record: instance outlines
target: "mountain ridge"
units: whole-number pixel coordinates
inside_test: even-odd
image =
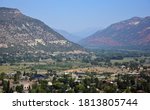
[[[25,15],[20,12],[20,10],[13,8],[9,8],[3,7],[1,8],[0,9],[0,51],[4,53],[4,52],[9,53],[9,51],[16,50],[12,52],[14,52],[17,53],[18,51],[22,53],[23,53],[23,51],[28,53],[33,52],[31,53],[46,52],[56,52],[58,51],[63,52],[79,50],[80,51],[84,51],[85,49],[78,45],[66,39],[60,34],[55,31],[43,22],[39,20]]]
[[[104,29],[105,30],[98,31],[92,35],[86,38],[81,41],[80,42],[81,45],[85,47],[92,48],[133,48],[131,47],[136,48],[136,46],[140,46],[144,48],[146,48],[145,47],[149,49],[147,46],[149,46],[150,42],[150,17],[148,16],[144,18],[136,17],[134,17],[130,19],[126,20],[116,23],[113,24]]]

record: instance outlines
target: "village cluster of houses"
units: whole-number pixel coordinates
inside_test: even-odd
[[[74,79],[76,80],[74,81],[80,83],[82,79],[83,79],[89,75],[85,72],[71,72],[73,73],[65,72],[58,73],[50,71],[46,74],[34,74],[31,76],[21,74],[19,78],[19,81],[16,83],[13,78],[16,73],[10,73],[5,75],[7,75],[7,79],[3,79],[3,80],[8,81],[10,82],[9,87],[12,88],[13,91],[16,92],[15,89],[17,86],[21,86],[22,84],[23,88],[23,92],[26,93],[28,93],[31,88],[32,90],[32,85],[37,84],[39,84],[39,80],[46,80],[48,81],[48,85],[50,86],[54,85],[52,83],[53,77],[62,77],[62,75],[66,75],[73,78]],[[93,74],[99,79],[106,79],[106,75],[107,76],[111,77],[106,80],[110,83],[113,83],[113,81],[115,78],[117,74]],[[123,74],[136,75],[140,74],[139,70],[134,70],[134,71],[126,73],[120,73]],[[3,92],[2,80],[1,79],[0,82],[0,92]],[[142,71],[146,69],[144,67],[140,67],[141,72]],[[146,68],[147,71],[150,71],[150,67]],[[127,67],[123,66],[121,68],[123,69]]]

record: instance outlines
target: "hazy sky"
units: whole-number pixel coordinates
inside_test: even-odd
[[[137,16],[141,17],[150,16],[150,0],[0,0],[0,7],[6,7],[17,8],[23,13],[34,18],[40,19],[41,20],[51,27],[59,29],[63,29],[69,32],[74,32],[82,30],[88,28],[93,28],[98,27],[103,28],[108,26],[113,23],[123,20],[128,19],[132,17]]]

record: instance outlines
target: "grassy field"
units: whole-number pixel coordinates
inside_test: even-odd
[[[111,60],[111,63],[116,63],[114,62],[120,63],[127,62],[134,61],[134,58],[124,58],[121,60]]]
[[[27,72],[31,70],[27,65],[25,66],[26,65],[17,64],[15,65],[10,66],[12,65],[4,65],[0,66],[0,73],[4,72],[5,73],[13,73],[17,71],[22,71],[20,72],[26,71]]]
[[[49,70],[50,69],[60,71],[71,69],[81,68],[85,67],[89,67],[90,65],[91,64],[84,63],[77,61],[65,61],[63,62],[58,62],[53,64],[49,64],[45,62],[25,62],[17,63],[12,66],[11,67],[8,63],[8,65],[4,65],[0,66],[0,73],[4,72],[7,73],[13,73],[17,71],[21,71],[22,72],[26,71],[27,72],[31,72],[32,70],[35,71],[36,69],[37,73],[46,73],[48,69]]]
[[[48,70],[48,69],[57,70],[59,71],[60,69],[60,71],[63,70],[73,69],[81,67],[88,67],[92,65],[85,63],[83,63],[78,61],[70,62],[72,61],[68,61],[64,62],[58,62],[54,64],[47,64],[43,65],[39,64],[40,65],[34,65],[33,68],[35,69]]]
[[[13,66],[0,66],[0,73],[5,72],[6,73],[10,73],[14,72],[14,68],[16,67]]]

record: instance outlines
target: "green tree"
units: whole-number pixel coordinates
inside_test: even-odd
[[[86,91],[86,89],[84,85],[82,84],[78,84],[80,85],[76,85],[74,91],[77,93],[82,93]]]
[[[18,70],[14,76],[14,81],[17,82],[19,81],[21,74],[20,70],[19,72]]]
[[[23,91],[23,85],[18,85],[17,87],[16,85],[16,90],[18,93],[22,93]]]
[[[105,91],[103,92],[110,93],[115,93],[117,89],[117,87],[113,84],[107,84],[105,85],[103,90]]]
[[[6,81],[4,80],[2,81],[3,87],[3,92],[8,93],[10,92],[10,81]]]
[[[3,80],[6,76],[4,72],[3,71],[0,75],[0,80]]]

